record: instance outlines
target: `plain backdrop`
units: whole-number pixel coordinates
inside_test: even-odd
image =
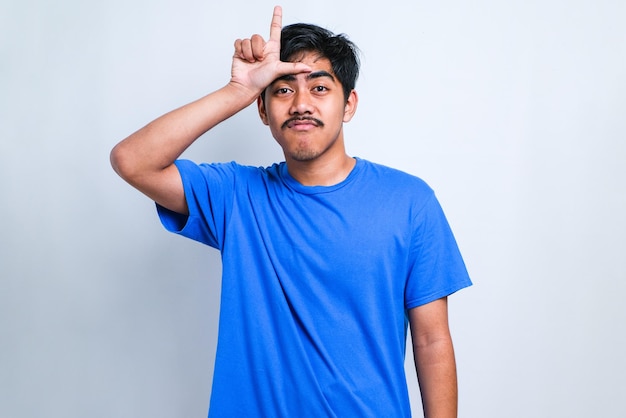
[[[340,1],[299,2],[284,0],[284,24],[305,21],[348,34],[363,50],[362,75],[357,85],[360,101],[357,115],[346,127],[348,153],[398,168],[423,178],[435,189],[452,226],[475,285],[449,298],[459,373],[461,418],[626,417],[626,332],[626,256],[626,3],[620,0]],[[215,350],[220,283],[220,257],[216,251],[163,231],[151,202],[117,177],[109,166],[109,150],[120,140],[158,116],[224,85],[228,80],[234,39],[259,33],[267,37],[273,2],[232,0],[114,0],[86,1],[0,0],[0,416],[10,418],[201,417],[207,414]],[[283,156],[253,108],[248,108],[199,140],[184,156],[197,161],[234,161],[267,166]],[[410,355],[406,358],[414,416],[422,416]]]

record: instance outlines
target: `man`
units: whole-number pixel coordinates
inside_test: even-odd
[[[274,10],[268,42],[258,35],[236,41],[230,80],[225,87],[159,118],[118,144],[111,153],[112,166],[125,180],[154,200],[165,228],[217,248],[222,252],[223,270],[219,335],[209,417],[409,417],[410,409],[403,365],[407,326],[410,322],[417,373],[426,417],[455,417],[457,408],[456,368],[447,317],[447,295],[471,284],[449,226],[431,189],[420,178],[346,155],[342,126],[353,117],[359,100],[354,88],[358,72],[357,48],[346,38],[312,25],[297,24],[282,28],[282,10],[278,7]],[[213,127],[256,101],[260,116],[284,152],[285,162],[264,169],[233,164],[199,164],[177,159],[190,144]]]

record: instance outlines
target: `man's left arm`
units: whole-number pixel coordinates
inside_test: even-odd
[[[458,398],[457,379],[455,357],[448,322],[448,315],[447,298],[442,298],[426,304],[409,310],[409,317],[415,363],[422,399],[425,418],[457,418]]]

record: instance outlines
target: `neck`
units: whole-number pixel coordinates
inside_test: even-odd
[[[356,164],[356,160],[346,154],[344,154],[330,160],[322,161],[318,160],[306,161],[287,160],[287,167],[290,175],[301,184],[305,186],[331,186],[339,183],[346,179]]]

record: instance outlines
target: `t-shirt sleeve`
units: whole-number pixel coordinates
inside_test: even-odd
[[[200,242],[218,249],[222,247],[226,225],[232,208],[234,195],[236,172],[236,163],[196,164],[187,160],[177,160],[175,163],[180,173],[183,184],[185,197],[190,215],[183,215],[172,211],[157,204],[157,212],[164,227],[169,231]]]
[[[416,215],[413,222],[414,227],[411,241],[409,271],[405,292],[405,308],[409,309],[426,304],[435,300],[449,295],[472,284],[452,231],[441,207],[433,193]]]

